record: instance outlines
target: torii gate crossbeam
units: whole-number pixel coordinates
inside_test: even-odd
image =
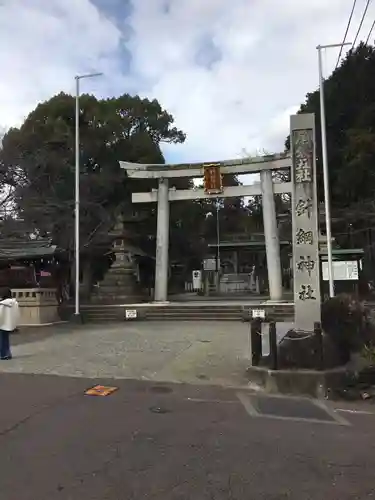
[[[169,201],[235,197],[262,195],[263,214],[270,295],[271,300],[277,301],[282,299],[282,284],[279,241],[274,198],[274,193],[291,193],[291,182],[273,182],[272,175],[273,170],[285,169],[291,166],[291,160],[289,154],[279,154],[240,160],[232,160],[221,162],[186,164],[149,165],[120,162],[121,168],[125,169],[130,178],[147,178],[158,179],[158,189],[147,193],[133,193],[132,198],[133,203],[141,203],[158,202],[155,284],[155,301],[162,302],[167,301],[169,229]],[[220,172],[224,174],[249,174],[260,173],[262,182],[247,186],[237,186],[225,187],[222,193],[211,195],[205,193],[203,189],[177,190],[173,188],[169,189],[169,179],[177,177],[198,177],[204,175],[204,168],[208,165],[214,165],[220,167]]]

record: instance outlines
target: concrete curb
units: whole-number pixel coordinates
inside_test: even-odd
[[[339,367],[332,369],[320,371],[314,370],[300,370],[296,369],[292,370],[271,370],[266,367],[254,366],[249,366],[246,371],[249,381],[256,384],[263,389],[265,393],[274,394],[285,394],[304,395],[320,399],[327,398],[331,390],[338,387],[342,387],[345,381],[353,372],[346,366]]]

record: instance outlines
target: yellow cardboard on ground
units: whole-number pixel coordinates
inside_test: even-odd
[[[118,388],[116,387],[112,387],[106,386],[98,385],[86,390],[85,394],[87,395],[96,396],[107,396],[118,390]]]

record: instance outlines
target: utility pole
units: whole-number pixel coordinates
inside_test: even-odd
[[[80,318],[80,298],[79,294],[80,282],[80,260],[79,256],[80,250],[80,236],[79,232],[80,222],[80,146],[79,125],[80,105],[79,107],[80,87],[79,83],[81,79],[101,76],[103,73],[93,73],[91,74],[79,75],[75,76],[75,156],[75,241],[75,310],[74,315],[77,322]]]
[[[216,230],[217,242],[216,263],[216,270],[217,288],[217,292],[219,292],[220,284],[220,267],[221,269],[220,262],[220,228],[219,211],[220,209],[219,200],[217,197],[216,204]]]
[[[329,179],[328,158],[327,150],[326,127],[325,105],[324,94],[324,83],[322,59],[322,49],[342,47],[348,45],[352,45],[350,42],[337,44],[323,45],[317,45],[318,55],[319,76],[320,98],[321,130],[322,154],[324,188],[325,219],[326,223],[327,248],[328,260],[329,295],[333,298],[335,293],[334,288],[333,260],[332,255],[332,243],[331,222],[330,199]]]

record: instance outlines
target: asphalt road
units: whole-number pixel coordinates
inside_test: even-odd
[[[166,384],[127,380],[108,381],[38,375],[22,375],[1,373],[0,381],[0,500],[78,500],[203,499],[258,499],[335,500],[375,498],[375,415],[370,413],[335,412],[331,409],[325,422],[268,417],[252,412],[252,394],[242,390],[180,384]],[[86,396],[84,391],[96,383],[116,385],[119,391],[107,397]]]

